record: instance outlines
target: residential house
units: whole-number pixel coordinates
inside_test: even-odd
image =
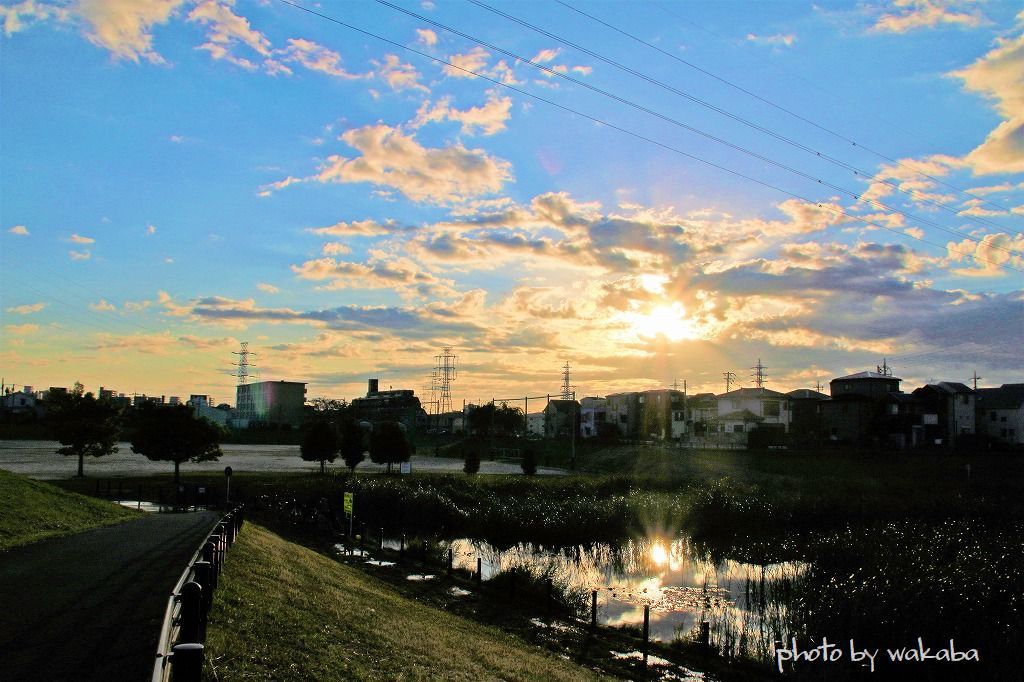
[[[1024,445],[1024,384],[1004,384],[998,388],[983,388],[977,390],[976,413],[976,429],[978,434],[984,437],[991,443],[1015,446]]]
[[[918,415],[920,419],[914,428],[919,434],[915,442],[930,446],[935,445],[950,447],[971,443],[976,432],[976,393],[961,382],[941,382],[937,384],[929,384],[913,391],[912,395],[917,403]]]
[[[691,435],[701,437],[719,432],[718,419],[718,403],[715,394],[709,392],[696,394],[687,398],[687,432]]]
[[[822,438],[822,419],[821,402],[828,399],[829,395],[810,389],[797,389],[786,393],[791,411],[791,420],[789,428],[789,432],[793,441],[808,445],[816,443]]]
[[[783,434],[787,432],[791,421],[789,398],[785,394],[761,387],[762,388],[740,388],[717,396],[717,418],[720,430],[728,434],[747,434],[754,429],[768,429],[775,430]],[[747,438],[736,436],[737,440],[745,442]]]
[[[830,380],[830,398],[820,401],[821,419],[821,431],[824,437],[833,442],[863,445],[879,445],[889,439],[884,418],[886,408],[885,403],[890,394],[899,392],[900,379],[887,374],[866,371]]]
[[[585,397],[580,400],[580,437],[585,438],[596,437],[599,433],[600,424],[605,423],[607,412],[607,399],[600,397]]]
[[[633,440],[638,438],[640,432],[641,394],[636,392],[625,392],[608,395],[606,399],[606,421],[615,425],[619,430],[620,437],[627,440]]]
[[[580,416],[580,404],[574,400],[553,399],[549,401],[543,412],[544,416],[544,435],[548,438],[564,437],[571,436],[578,427]]]

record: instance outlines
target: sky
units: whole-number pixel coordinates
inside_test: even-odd
[[[434,358],[448,345],[458,358],[453,402],[559,393],[566,361],[578,396],[672,386],[721,393],[727,371],[748,387],[759,360],[772,390],[802,389],[887,362],[908,392],[927,382],[979,379],[979,387],[1024,380],[1024,12],[1016,2],[898,0],[752,2],[416,0],[325,2],[269,0],[1,0],[0,5],[0,370],[7,385],[71,386],[160,395],[204,394],[234,404],[234,353],[246,341],[261,379],[308,382],[308,398],[363,396],[368,377],[429,399]]]

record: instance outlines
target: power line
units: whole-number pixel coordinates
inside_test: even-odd
[[[955,208],[921,195],[915,190],[906,191],[897,183],[877,176],[869,172],[770,129],[675,87],[663,81],[643,73],[574,42],[477,0],[467,0],[473,4],[531,30],[575,49],[638,78],[791,146],[817,158],[849,171],[855,175],[871,181],[884,184],[922,203],[928,204],[976,223],[983,223],[1001,230],[1008,229],[992,221],[977,216],[959,216],[960,212]],[[977,238],[950,228],[945,228],[937,224],[886,205],[875,200],[863,198],[863,193],[832,187],[859,200],[864,200],[883,208],[964,238],[981,242]],[[577,79],[569,77],[572,82],[586,85]],[[565,79],[565,74],[552,71]],[[541,66],[524,59],[533,66]],[[1009,253],[1019,253],[1009,249]],[[380,0],[384,4],[391,5]]]
[[[420,14],[403,8],[384,0],[375,0],[380,4],[454,34],[529,65],[555,77],[560,78],[647,114],[773,166],[846,195],[856,200],[867,201],[877,207],[903,216],[961,238],[981,243],[980,239],[888,205],[874,199],[867,199],[860,193],[829,182],[765,155],[668,116],[636,102],[545,66],[519,54],[505,49]],[[988,244],[992,248],[1006,251],[1012,255],[1020,255],[997,244]],[[806,148],[812,153],[823,156],[810,148]]]
[[[974,254],[961,252],[911,234],[904,233],[877,222],[826,206],[821,203],[695,155],[632,130],[628,129],[496,79],[421,51],[367,30],[286,0],[277,0],[282,3],[398,48],[471,75],[585,119],[714,168],[800,200],[834,214],[888,231],[905,238],[910,238],[965,257],[969,257],[977,261],[1020,272],[1024,271],[1009,265],[988,260]]]
[[[1008,206],[994,203],[913,167],[860,143],[849,137],[803,116],[754,92],[663,49],[645,40],[566,3],[562,0],[555,0],[561,5],[637,42],[724,84],[822,131],[827,133],[853,146],[866,151],[880,158],[951,189],[1003,211],[1008,211]],[[656,4],[660,8],[670,14],[679,17]]]

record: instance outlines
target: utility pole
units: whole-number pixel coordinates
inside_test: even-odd
[[[878,374],[885,376],[892,376],[892,367],[888,366],[886,358],[883,358],[883,364],[876,367]]]
[[[723,377],[726,383],[726,393],[730,392],[731,388],[731,384],[736,381],[736,374],[730,371],[726,371],[728,372],[723,373]]]
[[[820,379],[817,379],[816,382],[815,386],[815,390],[820,393],[821,393],[823,388],[824,388],[820,382]]]
[[[975,391],[977,391],[978,385],[978,381],[982,379],[983,378],[978,376],[976,370],[974,370],[972,378],[971,376],[971,380],[973,380],[973,387]]]

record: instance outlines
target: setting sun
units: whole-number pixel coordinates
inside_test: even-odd
[[[644,313],[634,312],[627,314],[627,319],[632,329],[639,338],[654,338],[660,335],[671,341],[676,341],[697,338],[698,333],[693,321],[687,317],[685,308],[678,303],[657,306]]]

